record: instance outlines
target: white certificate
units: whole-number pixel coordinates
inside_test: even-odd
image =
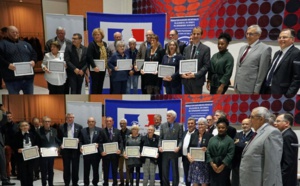
[[[140,155],[140,147],[138,146],[127,146],[126,149],[126,155],[129,157],[139,157]]]
[[[31,66],[31,62],[20,62],[18,63],[13,63],[14,67],[15,65],[16,70],[14,71],[14,75],[17,76],[32,75],[34,74],[33,67]]]
[[[198,59],[192,59],[188,60],[180,60],[179,71],[180,74],[183,74],[191,72],[192,73],[197,73],[198,69]]]
[[[93,144],[82,145],[82,154],[85,155],[93,154],[98,153],[98,151],[97,147],[95,143],[91,143]]]
[[[200,161],[205,162],[205,151],[202,150],[202,148],[194,147],[190,147],[190,153],[192,157],[194,160],[195,161]]]
[[[63,140],[63,148],[68,149],[78,149],[78,138],[68,138],[64,137]]]
[[[94,62],[96,66],[97,67],[98,67],[100,71],[105,71],[106,67],[105,69],[105,60],[94,60]],[[90,71],[94,71],[93,67],[91,65],[90,67]]]
[[[163,140],[162,143],[162,148],[164,152],[168,151],[169,152],[174,152],[174,151],[177,146],[177,140]]]
[[[157,72],[158,62],[150,61],[152,62],[145,61],[143,66],[143,70],[145,74],[146,73],[152,74]]]
[[[118,71],[127,70],[131,70],[132,68],[132,59],[121,59],[117,60],[117,65]]]
[[[158,77],[162,77],[161,78],[168,76],[172,76],[175,72],[175,66],[163,65],[159,65],[158,68]]]
[[[137,70],[140,71],[142,68],[144,64],[144,60],[138,59],[136,61]]]
[[[65,61],[56,61],[52,60],[54,61],[48,61],[48,69],[50,72],[61,73],[65,73]]]
[[[152,147],[144,146],[142,152],[142,156],[148,157],[157,158],[158,148]]]
[[[38,151],[38,147],[37,146],[33,146],[33,147],[24,148],[22,149],[22,153],[24,161],[30,160],[32,159],[39,158],[40,156]]]
[[[111,143],[104,143],[103,146],[104,152],[106,152],[106,154],[114,154],[119,150],[118,148],[118,144],[117,142],[113,142]]]
[[[58,151],[56,147],[52,147],[48,148],[41,148],[41,156],[44,157],[57,157],[58,155]]]

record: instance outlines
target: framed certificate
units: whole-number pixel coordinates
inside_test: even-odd
[[[20,62],[18,63],[13,63],[13,64],[16,68],[15,72],[14,70],[14,75],[17,76],[33,75],[34,73],[32,65],[31,67],[31,62]]]
[[[78,149],[78,138],[68,138],[64,137],[63,140],[63,148],[68,149]]]
[[[158,77],[162,78],[168,76],[172,76],[175,72],[175,66],[163,65],[159,65],[158,68]]]
[[[91,143],[93,144],[82,145],[82,154],[85,155],[93,154],[98,153],[98,150],[95,143]]]
[[[202,148],[192,147],[190,147],[190,153],[192,157],[194,160],[195,161],[203,161],[204,163],[205,159],[205,151],[202,150]]]
[[[179,74],[183,74],[191,72],[192,73],[197,73],[198,69],[198,59],[192,59],[188,60],[180,60],[179,69]]]
[[[168,152],[174,152],[174,151],[177,146],[177,140],[163,140],[162,143],[162,147],[163,151],[168,151],[166,152],[170,151]]]
[[[140,71],[142,68],[144,64],[144,60],[138,59],[136,61],[137,70]]]
[[[111,143],[104,143],[103,146],[104,152],[106,152],[106,154],[114,154],[118,151],[116,150],[120,150],[118,148],[118,144],[117,142],[113,142]]]
[[[132,59],[121,59],[117,60],[117,65],[118,71],[127,70],[131,70],[132,68]]]
[[[41,156],[44,157],[57,157],[58,155],[58,151],[56,147],[52,147],[48,148],[43,148],[39,149],[41,150]]]
[[[24,161],[30,160],[32,159],[39,158],[40,156],[38,151],[38,147],[37,146],[33,146],[33,147],[24,148],[22,149],[22,153]]]
[[[105,65],[105,60],[94,60],[94,62],[96,66],[97,67],[98,67],[100,71],[105,71],[106,70]],[[95,70],[91,67],[93,66],[90,66],[90,71],[94,71]]]
[[[48,69],[50,72],[61,73],[65,73],[65,61],[48,61]]]
[[[126,155],[129,157],[139,157],[140,155],[140,147],[138,146],[127,146],[126,149]]]
[[[158,148],[152,147],[144,146],[142,150],[142,156],[148,157],[157,158]]]
[[[152,74],[157,72],[158,62],[150,61],[152,62],[145,61],[143,67],[144,74],[145,73]]]

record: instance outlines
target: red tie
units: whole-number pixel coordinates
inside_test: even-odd
[[[242,63],[242,62],[246,56],[248,52],[251,47],[250,45],[249,45],[244,53],[240,59],[240,63]]]

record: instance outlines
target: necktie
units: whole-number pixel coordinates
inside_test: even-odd
[[[282,52],[283,51],[280,51],[278,56],[274,62],[273,62],[270,70],[267,76],[266,81],[266,85],[269,86],[271,85],[271,83],[273,76],[275,70],[278,63],[279,63],[279,59],[281,58]]]
[[[173,128],[173,124],[172,125],[171,123],[169,128],[171,132]]]
[[[252,46],[248,46],[246,50],[240,59],[240,63],[242,63],[242,62],[246,56],[248,52],[251,47]]]
[[[249,142],[248,141],[248,146],[250,144],[257,134],[255,131]]]
[[[195,52],[196,50],[196,46],[194,44],[192,51],[191,59],[195,58],[194,57]]]
[[[113,128],[109,129],[110,140],[112,140],[113,136],[112,133],[112,129]]]
[[[73,138],[72,127],[72,125],[70,124],[68,124],[68,138]]]
[[[29,142],[29,134],[27,133],[24,134],[25,142],[27,145]]]

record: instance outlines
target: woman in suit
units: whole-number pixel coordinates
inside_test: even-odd
[[[46,53],[45,55],[41,66],[42,66],[43,71],[45,71],[45,72],[44,76],[47,82],[48,86],[49,94],[64,94],[64,89],[65,89],[64,85],[66,81],[67,76],[65,70],[64,73],[50,72],[48,68],[48,61],[63,61],[64,59],[64,54],[59,52],[61,45],[56,41],[55,41],[51,43],[51,52]]]
[[[93,94],[102,94],[103,88],[104,78],[105,80],[106,68],[102,69],[95,64],[94,60],[104,60],[105,62],[105,68],[107,65],[108,54],[107,51],[107,43],[103,41],[104,35],[104,34],[103,30],[99,28],[95,28],[92,33],[93,37],[94,40],[90,43],[89,43],[87,51],[87,61],[90,71],[91,82],[91,86],[90,93]]]
[[[109,60],[108,65],[112,72],[111,76],[113,84],[112,82],[113,89],[112,94],[126,94],[127,84],[127,83],[129,76],[129,70],[123,70],[119,71],[117,65],[117,60],[122,59],[128,59],[128,58],[125,53],[125,43],[122,41],[117,41],[116,45],[117,51],[118,52],[115,52]]]
[[[145,61],[149,61],[158,62],[158,64],[161,64],[164,53],[164,51],[159,44],[158,40],[159,40],[158,36],[154,34],[154,35],[151,36],[151,46],[150,48],[146,50],[145,59]],[[146,89],[147,94],[159,94],[162,82],[160,78],[158,78],[157,72],[152,74],[145,74],[143,70],[141,70],[141,73],[144,79],[144,87],[142,87],[142,89]]]
[[[187,156],[191,164],[190,165],[188,177],[189,182],[194,184],[192,185],[194,186],[199,186],[197,185],[207,186],[210,181],[209,169],[209,165],[205,162],[195,161],[194,160],[189,152]],[[206,132],[206,131],[208,123],[206,119],[202,117],[198,119],[198,135],[193,136],[193,138],[191,138],[190,143],[188,149],[188,153],[191,146],[192,147],[200,147],[205,152],[207,149],[208,144],[211,137],[213,137],[212,133]]]
[[[183,57],[182,56],[180,53],[178,43],[174,40],[172,40],[168,42],[167,46],[166,55],[164,55],[162,61],[162,65],[175,66],[175,73],[170,76],[167,76],[163,78],[163,85],[166,89],[166,93],[169,94],[181,94],[182,92],[181,79],[179,73],[179,65],[180,59],[181,61]]]
[[[220,117],[218,120],[216,125],[218,130],[218,135],[211,138],[208,144],[207,151],[207,160],[206,160],[210,165],[210,173],[211,177],[210,182],[210,186],[226,186],[230,185],[230,176],[231,164],[234,154],[235,147],[233,139],[227,135],[227,129],[229,125],[228,119],[224,117]]]
[[[211,59],[211,65],[208,71],[207,88],[210,92],[210,94],[224,94],[227,90],[230,84],[230,80],[232,73],[234,63],[234,59],[230,52],[229,52],[227,48],[231,40],[231,36],[227,33],[221,33],[218,39],[218,46],[219,52],[213,55]]]

